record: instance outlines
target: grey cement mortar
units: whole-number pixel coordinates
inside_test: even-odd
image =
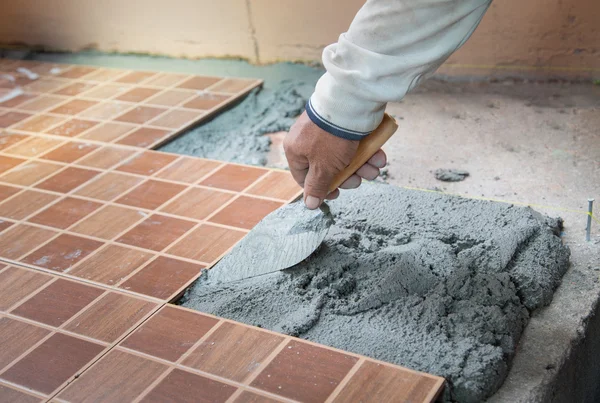
[[[479,402],[497,390],[506,376],[518,341],[532,311],[550,303],[553,294],[568,266],[569,252],[557,235],[560,231],[560,221],[543,216],[530,209],[497,203],[471,200],[433,193],[406,190],[382,184],[371,184],[347,193],[329,204],[335,221],[321,248],[307,260],[291,269],[246,280],[228,283],[213,281],[209,270],[186,294],[184,306],[442,376],[450,382],[444,399],[465,402]],[[212,271],[235,270],[235,258],[219,262]]]
[[[469,176],[469,172],[464,170],[454,169],[437,169],[434,173],[435,179],[446,182],[457,182],[462,181]]]

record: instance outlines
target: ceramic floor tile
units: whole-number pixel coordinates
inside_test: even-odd
[[[122,114],[133,106],[131,105],[133,104],[121,102],[109,101],[97,105],[91,108],[90,108],[79,114],[80,117],[84,118],[102,120],[106,120],[114,118],[114,117]]]
[[[213,333],[183,361],[183,365],[236,381],[241,382],[256,371],[261,364],[284,339],[283,336],[276,335],[252,328],[230,323],[224,323]]]
[[[49,115],[35,115],[34,117],[22,123],[18,124],[13,128],[16,130],[21,130],[25,131],[38,133],[42,133],[47,131],[54,126],[66,120],[64,117],[60,117]]]
[[[87,156],[77,161],[77,164],[83,166],[101,169],[108,169],[125,160],[132,156],[136,151],[118,147],[106,146],[90,155]]]
[[[178,158],[176,155],[170,155],[170,154],[147,151],[126,162],[116,169],[120,171],[142,175],[152,175]]]
[[[104,347],[100,345],[69,336],[58,333],[53,335],[5,372],[0,377],[10,382],[47,394],[51,393],[74,375],[79,370],[102,351]]]
[[[82,185],[99,174],[99,172],[80,168],[70,167],[57,173],[35,186],[37,188],[60,193],[67,193]]]
[[[168,90],[164,92],[146,100],[145,103],[151,105],[163,106],[170,107],[178,105],[194,96],[194,93],[189,91],[172,90]]]
[[[0,256],[9,259],[17,259],[23,255],[30,252],[35,249],[41,244],[47,241],[54,236],[57,232],[50,230],[23,224],[13,225],[13,226],[7,230],[0,233]]]
[[[27,160],[20,158],[16,157],[0,156],[0,174],[1,174],[21,164]]]
[[[117,350],[113,350],[100,360],[57,396],[60,400],[71,402],[104,402],[108,403],[117,402],[131,402],[145,390],[161,374],[167,369],[165,365]]]
[[[6,230],[15,224],[14,222],[0,218],[0,233]]]
[[[42,112],[54,107],[63,102],[67,99],[66,97],[50,95],[40,95],[35,98],[22,105],[18,108],[29,112]]]
[[[214,216],[209,221],[224,225],[232,226],[247,229],[251,229],[267,215],[283,205],[283,203],[241,196],[235,200]]]
[[[166,130],[157,129],[149,128],[140,128],[131,133],[117,142],[119,144],[127,145],[137,147],[146,148],[154,143],[159,140],[166,137],[170,132]]]
[[[44,399],[30,395],[22,391],[17,390],[6,386],[0,385],[0,394],[6,403],[35,403],[42,402]]]
[[[139,124],[143,124],[155,118],[159,115],[167,110],[166,108],[152,107],[143,106],[139,106],[126,113],[114,119],[119,122]]]
[[[86,235],[109,240],[115,237],[128,228],[149,215],[138,210],[117,206],[109,205],[89,216],[73,227],[70,231],[80,233]]]
[[[277,403],[281,400],[277,400],[250,392],[244,391],[233,401],[236,403]]]
[[[104,84],[96,87],[84,93],[83,96],[87,98],[98,99],[107,99],[112,98],[129,90],[131,87],[127,85],[119,84]]]
[[[218,77],[195,76],[191,78],[178,85],[178,88],[181,88],[193,90],[203,90],[222,80]]]
[[[132,125],[116,123],[106,123],[89,130],[88,132],[81,136],[81,138],[86,139],[105,142],[111,142],[129,132],[137,126]]]
[[[171,372],[141,400],[144,402],[154,402],[159,403],[166,402],[213,403],[225,402],[238,388],[194,374],[177,369]]]
[[[32,116],[32,115],[24,113],[18,112],[8,112],[0,115],[0,128],[6,128],[14,125],[19,122]]]
[[[118,203],[151,210],[156,209],[187,188],[183,185],[152,180],[148,180],[115,201]]]
[[[96,241],[87,239],[67,234],[62,234],[45,245],[31,253],[21,260],[22,262],[33,265],[56,271],[63,272],[69,269],[78,262],[100,247],[103,243]]]
[[[100,200],[109,201],[126,192],[134,187],[143,181],[143,178],[136,177],[132,176],[110,172],[91,181],[80,189],[75,192],[76,195],[92,198]]]
[[[152,96],[160,92],[161,91],[156,89],[150,88],[140,87],[136,87],[122,94],[116,98],[116,100],[128,102],[138,103],[143,101]]]
[[[153,256],[149,253],[116,245],[108,245],[69,271],[69,274],[85,279],[108,285],[116,285],[122,281],[136,269],[147,262]]]
[[[104,292],[102,289],[63,279],[59,279],[35,294],[29,299],[12,311],[13,314],[52,326],[57,327],[63,324],[87,306]]]
[[[134,71],[127,74],[115,80],[115,82],[133,84],[138,84],[143,82],[157,75],[157,73],[151,72]]]
[[[161,251],[191,229],[195,224],[192,222],[154,214],[145,220],[117,239],[118,242],[156,251]]]
[[[67,83],[66,81],[48,77],[43,77],[38,80],[26,85],[24,89],[28,91],[36,92],[41,93],[48,93],[56,90],[66,85]]]
[[[235,94],[240,92],[256,83],[256,80],[250,79],[227,78],[211,88],[211,91],[228,93]]]
[[[60,229],[66,229],[78,221],[87,216],[102,206],[102,204],[86,200],[85,200],[68,197],[43,210],[27,220],[30,222]]]
[[[18,169],[7,172],[0,176],[0,181],[7,183],[24,186],[29,186],[51,175],[63,167],[62,165],[38,161],[32,161],[21,165]]]
[[[3,150],[12,146],[24,140],[30,136],[20,134],[5,132],[0,132],[0,150]]]
[[[202,220],[214,212],[227,202],[233,198],[233,194],[202,188],[190,188],[184,193],[178,196],[172,201],[159,210],[167,213]]]
[[[177,129],[188,126],[194,121],[198,119],[204,115],[204,113],[199,111],[192,111],[180,109],[176,109],[170,111],[163,115],[149,122],[150,125],[152,125],[172,129]]]
[[[32,137],[27,139],[20,143],[5,150],[5,152],[9,154],[16,155],[24,157],[34,157],[39,155],[57,146],[64,142],[61,140],[38,137]]]
[[[85,79],[91,81],[96,81],[101,82],[112,81],[120,76],[124,75],[125,71],[124,70],[110,69],[100,69],[95,72],[87,75]]]
[[[154,303],[137,298],[120,294],[114,292],[110,292],[94,303],[74,320],[65,327],[66,330],[106,342],[110,343],[114,342],[152,310],[158,306]]]
[[[10,198],[15,195],[21,191],[21,189],[16,187],[3,185],[0,185],[0,202]]]
[[[297,195],[302,191],[302,188],[298,185],[290,174],[286,172],[272,171],[249,189],[247,193],[255,195],[269,197],[284,200],[288,200]]]
[[[40,158],[53,161],[67,163],[74,162],[99,148],[100,146],[94,144],[88,143],[70,141],[63,145],[41,156]]]
[[[221,104],[231,98],[229,96],[209,93],[204,93],[194,97],[183,105],[186,108],[198,109],[203,110],[209,110]]]
[[[71,119],[47,132],[53,135],[71,137],[75,137],[98,124],[97,122],[79,119]]]
[[[53,92],[53,93],[57,95],[70,96],[75,96],[96,87],[96,84],[92,83],[77,82],[72,84]]]
[[[246,235],[245,232],[208,225],[201,225],[177,243],[167,251],[168,253],[186,258],[193,259],[209,263],[218,258]]]
[[[69,69],[63,73],[58,75],[58,77],[65,78],[69,78],[74,79],[81,78],[97,70],[97,68],[90,67],[86,66],[77,66]]]
[[[34,94],[24,93],[15,97],[2,102],[0,102],[0,107],[12,108],[20,105],[37,97],[38,95]]]
[[[0,370],[4,368],[13,361],[32,347],[50,333],[48,330],[16,320],[5,317],[0,317],[0,344],[2,347],[0,350]],[[0,394],[0,400],[5,401],[2,396]]]
[[[75,115],[80,113],[87,109],[97,104],[98,102],[79,99],[74,99],[51,110],[50,112],[55,114],[70,115]]]
[[[325,401],[359,359],[342,353],[292,340],[286,346],[256,378],[251,385],[260,389],[293,399],[306,402],[319,401]]]
[[[5,311],[42,286],[49,282],[53,277],[41,273],[10,266],[0,274],[0,311]],[[3,366],[0,363],[0,368]],[[5,345],[1,343],[0,345]]]
[[[156,175],[157,178],[187,183],[195,183],[202,178],[223,164],[216,161],[205,160],[196,158],[182,157],[180,159]]]
[[[22,220],[56,200],[58,196],[31,190],[24,190],[21,193],[10,199],[0,203],[0,217],[5,217],[16,220]]]
[[[168,305],[153,316],[119,345],[170,361],[175,362],[214,326],[218,323],[217,319]]]
[[[187,78],[191,76],[185,74],[171,73],[161,73],[153,77],[146,82],[147,85],[162,87],[170,87],[182,81]]]
[[[165,299],[169,298],[194,278],[199,275],[204,266],[165,257],[159,257],[134,275],[122,284],[120,288],[161,299]]]
[[[242,191],[266,173],[268,170],[244,166],[232,165],[226,165],[201,182],[201,185],[235,191]]]

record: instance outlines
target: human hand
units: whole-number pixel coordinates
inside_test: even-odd
[[[304,112],[295,123],[285,137],[283,145],[288,164],[293,177],[299,185],[304,188],[304,199],[306,206],[310,209],[317,209],[325,199],[331,200],[339,197],[339,190],[328,193],[329,187],[336,175],[350,164],[357,150],[359,142],[345,139],[335,136],[319,128]],[[339,187],[345,189],[353,189],[359,187],[363,178],[367,180],[374,180],[380,173],[379,169],[386,165],[386,154],[381,149]]]

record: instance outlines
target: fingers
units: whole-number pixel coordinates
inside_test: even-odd
[[[340,193],[339,189],[337,189],[332,192],[326,197],[326,200],[333,200],[338,198],[340,194]]]
[[[346,181],[344,181],[340,187],[340,189],[355,189],[359,187],[362,181],[362,178],[356,174],[351,175]]]
[[[369,164],[377,168],[382,168],[386,166],[387,162],[387,157],[385,153],[382,149],[380,149],[369,159],[368,164]]]
[[[311,165],[305,179],[304,185],[305,203],[309,209],[315,209],[319,207],[322,202],[329,194],[328,188],[329,184],[333,181],[336,171],[324,168],[318,165]]]

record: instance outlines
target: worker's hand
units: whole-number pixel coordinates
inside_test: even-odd
[[[328,189],[336,174],[348,166],[357,151],[358,141],[347,140],[333,135],[323,130],[311,121],[305,112],[300,116],[284,139],[284,149],[293,178],[304,188],[304,200],[307,207],[311,209],[317,209],[324,199],[336,199],[340,193],[338,189],[328,194]],[[351,189],[359,187],[363,179],[373,180],[380,174],[379,169],[386,165],[386,157],[384,151],[380,150],[353,175],[339,187],[343,189]]]

